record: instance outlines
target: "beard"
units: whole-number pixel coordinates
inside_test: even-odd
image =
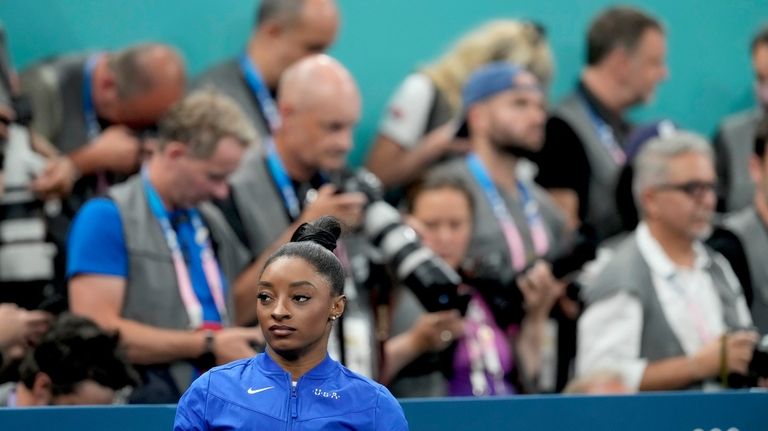
[[[536,145],[532,145],[524,141],[518,137],[508,136],[501,136],[498,134],[492,134],[490,137],[490,141],[496,150],[500,153],[510,155],[518,158],[522,158],[530,160],[535,160],[536,155],[539,153],[542,139]]]

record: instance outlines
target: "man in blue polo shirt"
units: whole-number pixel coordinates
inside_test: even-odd
[[[233,319],[228,285],[245,262],[245,254],[219,213],[205,201],[212,197],[223,198],[228,194],[227,178],[239,165],[241,157],[254,138],[252,127],[234,102],[213,91],[202,91],[191,95],[171,111],[160,123],[158,148],[139,174],[109,190],[107,198],[93,199],[78,212],[70,233],[67,268],[71,311],[90,317],[106,330],[118,330],[129,357],[142,373],[145,384],[134,393],[134,402],[175,402],[200,369],[255,354],[250,344],[262,336],[255,329],[227,328]]]

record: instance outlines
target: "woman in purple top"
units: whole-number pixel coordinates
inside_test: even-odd
[[[523,317],[511,325],[499,326],[480,290],[468,285],[462,285],[472,299],[462,316],[457,310],[429,313],[414,306],[415,302],[409,292],[402,289],[395,298],[393,325],[396,332],[398,324],[410,324],[410,328],[390,339],[385,347],[387,352],[411,352],[407,355],[388,355],[385,377],[393,377],[391,388],[397,396],[449,395],[464,396],[508,395],[523,392],[536,392],[546,322],[552,307],[564,288],[559,285],[555,291],[539,291],[531,289],[525,280],[517,280],[522,298]],[[417,230],[425,244],[461,274],[472,232],[473,216],[473,198],[467,187],[457,178],[433,176],[415,185],[408,194],[411,224]],[[443,357],[430,363],[442,370],[442,382],[420,378],[418,373],[431,373],[425,357]],[[547,272],[535,266],[528,276],[538,277]],[[413,383],[409,385],[402,382],[414,377]],[[441,386],[429,388],[424,385]]]

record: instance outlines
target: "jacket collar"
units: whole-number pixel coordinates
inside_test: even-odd
[[[325,378],[338,369],[339,363],[333,359],[326,353],[325,359],[301,377],[302,379],[306,378],[311,379],[320,379]],[[287,375],[288,373],[276,362],[272,358],[269,353],[265,352],[256,356],[256,363],[258,367],[268,374],[280,374]]]

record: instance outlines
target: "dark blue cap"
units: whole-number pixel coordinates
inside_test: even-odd
[[[475,104],[479,102],[504,91],[521,87],[514,82],[518,75],[526,70],[522,68],[505,61],[500,61],[486,64],[475,70],[466,80],[462,92],[462,108],[460,122],[460,126],[456,133],[456,136],[463,137],[468,136],[468,131],[466,121],[466,116],[469,109]],[[541,90],[537,86],[536,90]]]

